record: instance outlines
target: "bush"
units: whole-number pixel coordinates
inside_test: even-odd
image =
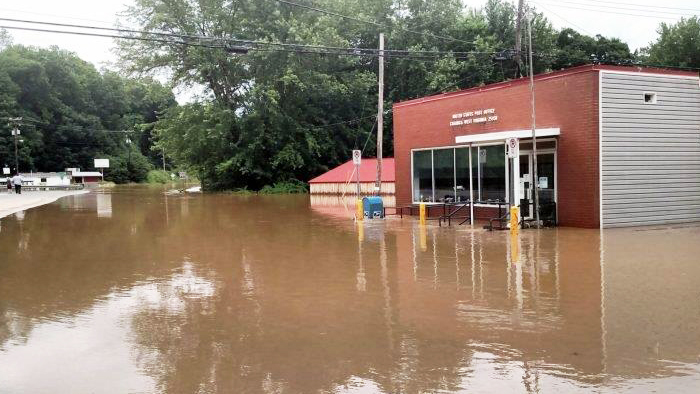
[[[147,182],[151,184],[165,184],[171,182],[172,180],[169,172],[161,170],[152,170],[147,173]]]
[[[272,186],[268,185],[262,188],[259,192],[261,194],[303,194],[308,192],[306,183],[296,180],[290,180],[292,181],[278,182],[273,184]]]
[[[110,168],[105,170],[105,180],[120,184],[132,182],[142,182],[146,180],[148,172],[154,167],[148,160],[139,150],[129,146],[131,153],[128,150],[116,156],[109,157],[110,161]]]

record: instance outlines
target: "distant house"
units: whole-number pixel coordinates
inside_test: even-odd
[[[47,173],[39,172],[37,173],[21,173],[23,180],[23,185],[30,186],[65,186],[70,185],[71,181],[71,176],[63,172],[53,172]]]
[[[357,176],[353,162],[351,160],[309,181],[311,194],[344,195],[355,195],[357,188]],[[360,190],[362,195],[370,195],[375,194],[374,190],[376,179],[377,159],[373,158],[363,158],[361,164],[359,174]],[[395,167],[393,158],[384,158],[382,161],[382,176],[381,195],[394,195],[395,191]]]
[[[72,174],[72,183],[77,184],[87,184],[98,183],[102,181],[103,177],[101,173],[95,171],[91,172],[87,171],[86,172],[80,171],[73,171]]]

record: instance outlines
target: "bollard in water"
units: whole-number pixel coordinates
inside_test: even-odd
[[[425,203],[421,203],[419,207],[420,219],[420,223],[421,225],[425,225],[426,223],[426,205]]]
[[[359,199],[357,200],[356,201],[356,210],[355,217],[356,215],[356,220],[361,221],[363,220],[364,216],[363,201]]]
[[[510,208],[510,230],[511,234],[515,234],[516,235],[518,234],[519,226],[519,207],[515,206],[514,206]]]
[[[425,226],[420,226],[419,230],[420,246],[420,247],[422,251],[427,251],[427,231]]]

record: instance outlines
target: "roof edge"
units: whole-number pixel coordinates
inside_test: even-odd
[[[535,75],[533,80],[538,81],[567,76],[585,72],[616,71],[632,72],[692,77],[700,77],[699,72],[693,71],[655,67],[629,66],[603,65],[588,64],[569,68]],[[392,108],[397,108],[454,97],[510,87],[520,85],[529,82],[529,77],[521,77],[521,78],[504,81],[476,87],[469,88],[452,92],[436,94],[394,103]]]

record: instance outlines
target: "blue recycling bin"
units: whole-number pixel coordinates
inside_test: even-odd
[[[384,218],[383,202],[380,196],[373,196],[371,197],[364,197],[362,201],[363,201],[363,206],[364,216],[371,219],[376,218]]]

